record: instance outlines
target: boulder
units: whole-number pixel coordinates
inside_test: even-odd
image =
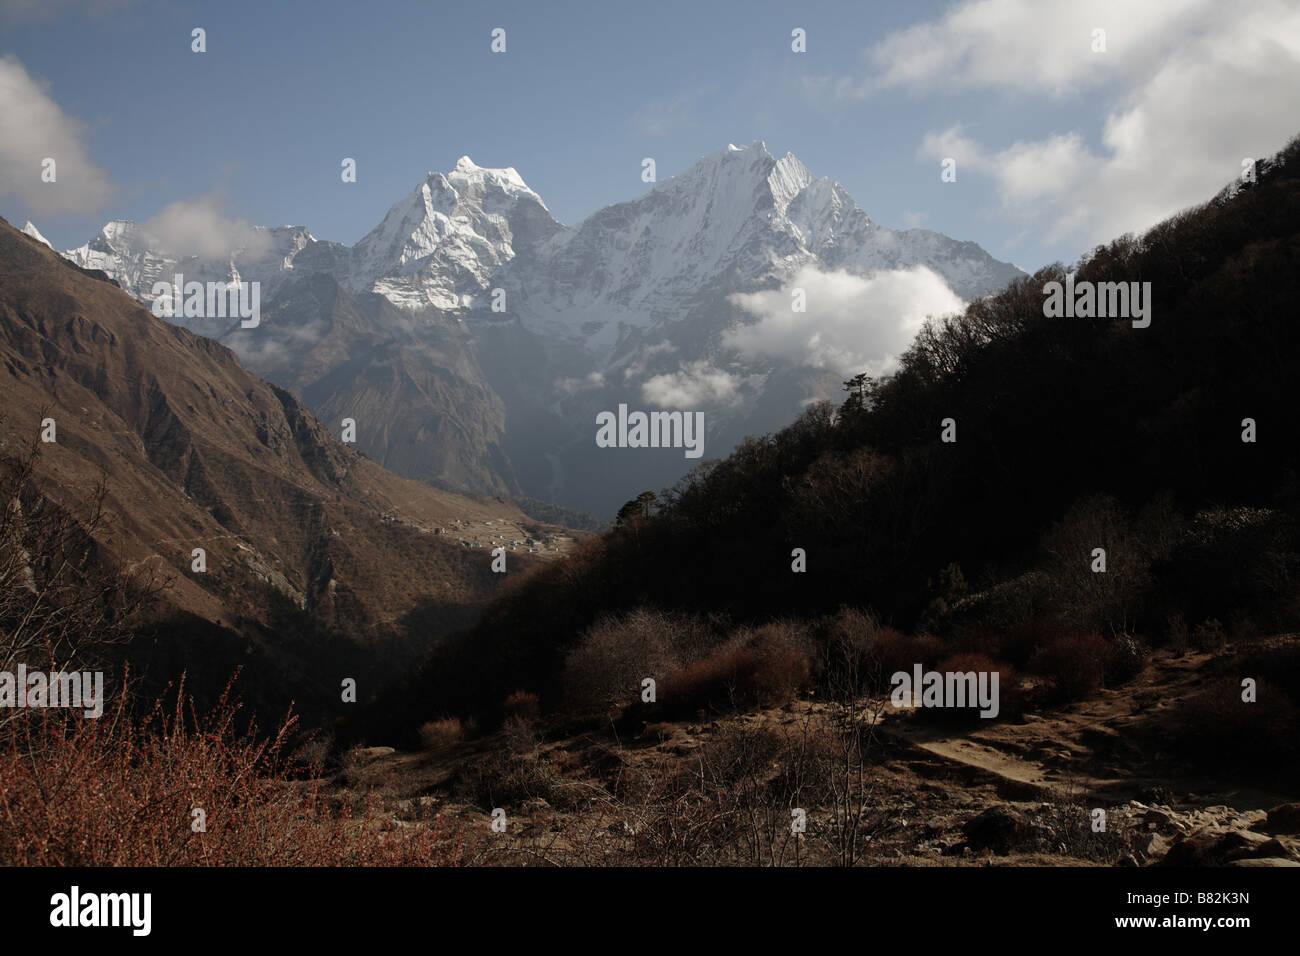
[[[1232,861],[1225,865],[1231,867],[1300,867],[1300,862],[1289,859],[1273,857],[1267,858],[1245,858]]]
[[[1268,836],[1245,830],[1232,830],[1210,827],[1191,832],[1172,846],[1160,862],[1160,866],[1221,866],[1233,860],[1251,855],[1259,847],[1269,842]]]
[[[1035,850],[1041,841],[1043,828],[1025,814],[1011,807],[995,806],[986,810],[970,820],[963,827],[967,846],[974,850],[989,849],[1001,856],[1017,850]]]
[[[1249,858],[1283,858],[1300,862],[1300,848],[1295,841],[1285,838],[1273,837],[1251,849],[1245,856]]]
[[[1287,834],[1300,834],[1300,803],[1293,802],[1275,807],[1269,811],[1265,823],[1258,828],[1272,834],[1282,833]]]
[[[1169,852],[1170,844],[1166,839],[1157,833],[1150,833],[1139,845],[1136,851],[1137,858],[1149,862],[1161,859]]]

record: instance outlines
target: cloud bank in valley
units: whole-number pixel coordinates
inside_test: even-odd
[[[783,359],[791,363],[827,369],[846,376],[865,371],[873,376],[887,373],[896,367],[898,356],[908,347],[927,317],[959,312],[966,305],[935,272],[923,266],[900,270],[882,271],[863,277],[840,271],[822,271],[807,265],[780,289],[731,295],[730,301],[759,320],[755,323],[734,327],[724,335],[724,345],[750,358]],[[797,313],[792,307],[795,289],[803,289],[806,311]]]

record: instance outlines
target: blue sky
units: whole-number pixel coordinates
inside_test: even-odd
[[[1293,4],[1245,0],[1227,12],[1203,0],[1076,3],[981,0],[963,3],[770,2],[538,3],[267,2],[182,3],[1,0],[0,64],[13,82],[0,87],[0,116],[10,111],[9,147],[0,146],[0,213],[17,224],[30,217],[58,249],[81,244],[109,218],[146,220],[170,202],[216,197],[225,216],[267,225],[304,224],[318,237],[353,244],[430,170],[449,170],[463,153],[484,166],[514,166],[562,222],[574,223],[605,204],[642,194],[640,159],[654,156],[661,180],[726,144],[764,140],[774,156],[792,151],[814,171],[839,181],[875,220],[891,227],[919,225],[978,242],[996,256],[1029,268],[1076,255],[1122,229],[1140,227],[1210,194],[1232,178],[1242,157],[1272,153],[1300,128],[1300,31]],[[28,181],[33,158],[51,154],[34,129],[85,155],[60,166],[60,188],[84,166],[103,180],[82,202],[49,205]],[[14,111],[35,97],[21,83],[32,82],[50,102],[39,122]],[[958,158],[958,182],[940,182],[940,158]],[[358,183],[340,182],[341,158],[357,158]],[[507,53],[489,51],[492,28],[507,30]],[[190,30],[206,29],[207,53],[190,52]],[[807,53],[790,51],[794,27],[807,30]],[[1088,48],[1096,24],[1107,29],[1107,50]],[[1251,96],[1252,110],[1233,108],[1233,96]]]

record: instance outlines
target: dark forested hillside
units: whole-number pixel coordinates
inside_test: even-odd
[[[841,408],[822,403],[777,435],[749,440],[724,462],[707,462],[659,499],[650,515],[628,521],[564,563],[542,568],[496,603],[474,630],[448,643],[366,720],[389,731],[440,712],[493,712],[506,693],[522,689],[540,693],[543,708],[556,708],[571,691],[565,661],[602,619],[647,607],[704,620],[719,642],[728,630],[792,616],[821,621],[846,606],[867,610],[901,631],[934,635],[954,649],[991,651],[1019,666],[1056,635],[1080,633],[1161,643],[1197,629],[1204,633],[1294,628],[1300,615],[1294,585],[1300,566],[1299,426],[1293,398],[1300,353],[1295,304],[1300,288],[1300,139],[1257,167],[1257,182],[1239,184],[1137,237],[1124,236],[1084,257],[1074,268],[1074,281],[1151,283],[1151,322],[1141,329],[1125,318],[1057,318],[1044,315],[1044,286],[1068,272],[1058,264],[1018,281],[956,316],[930,321],[891,377],[853,380]],[[1093,567],[1095,548],[1106,549],[1106,572]],[[806,571],[794,570],[796,548],[806,554]]]

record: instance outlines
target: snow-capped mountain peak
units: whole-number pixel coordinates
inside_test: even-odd
[[[25,222],[21,231],[30,237],[52,248],[51,244],[47,240],[30,220]]]
[[[603,477],[607,459],[593,460],[590,425],[596,410],[625,402],[709,410],[711,447],[724,450],[740,436],[783,426],[807,399],[832,396],[843,376],[823,363],[824,347],[738,348],[737,329],[761,331],[766,318],[740,303],[764,295],[783,305],[790,288],[839,271],[862,279],[881,271],[931,269],[957,294],[941,296],[944,307],[985,294],[1021,274],[974,244],[924,230],[891,230],[872,221],[838,182],[815,175],[791,152],[775,159],[760,139],[745,147],[730,143],[631,199],[603,207],[572,228],[558,223],[514,167],[487,168],[462,155],[450,170],[424,175],[352,248],[317,239],[303,226],[268,228],[226,223],[160,240],[132,221],[110,221],[90,243],[64,254],[83,266],[102,269],[140,299],[148,302],[155,280],[260,281],[264,321],[253,331],[199,317],[172,319],[234,348],[253,370],[313,396],[314,408],[333,417],[367,408],[377,422],[406,421],[401,429],[373,428],[367,453],[414,476],[461,481],[470,473],[553,500],[600,500],[620,483],[674,482],[680,474],[667,466],[643,475],[646,459],[630,459],[617,482]],[[826,326],[826,298],[818,293],[795,333],[812,344]],[[863,308],[860,335],[875,342],[872,324],[890,320]]]
[[[540,196],[532,190],[513,167],[495,168],[480,167],[467,155],[460,158],[451,172],[445,175],[446,180],[459,191],[483,194],[493,190],[498,190],[512,197],[528,196],[546,208]]]
[[[628,334],[639,336],[662,321],[684,319],[683,303],[772,287],[805,266],[856,274],[925,265],[943,277],[958,295],[969,300],[1010,280],[1019,270],[995,260],[977,246],[923,230],[892,231],[873,222],[838,182],[816,177],[792,152],[774,159],[761,139],[743,147],[730,143],[653,186],[638,198],[604,207],[573,228],[560,225],[514,167],[488,168],[462,155],[449,172],[431,172],[388,210],[382,220],[351,249],[315,239],[304,227],[254,228],[248,247],[203,259],[164,249],[135,222],[113,220],[89,243],[66,254],[80,265],[105,270],[140,298],[148,295],[150,282],[181,264],[197,278],[228,279],[235,265],[244,277],[274,284],[292,271],[328,271],[353,290],[379,293],[401,308],[479,311],[491,289],[508,290],[507,314],[533,329],[611,356]]]
[[[467,307],[489,288],[489,280],[524,247],[531,247],[562,228],[550,215],[544,203],[512,166],[499,169],[481,167],[463,155],[449,173],[430,172],[411,194],[394,204],[380,223],[354,246],[347,283],[355,289],[382,293],[395,304],[408,308],[432,307],[449,310]]]

